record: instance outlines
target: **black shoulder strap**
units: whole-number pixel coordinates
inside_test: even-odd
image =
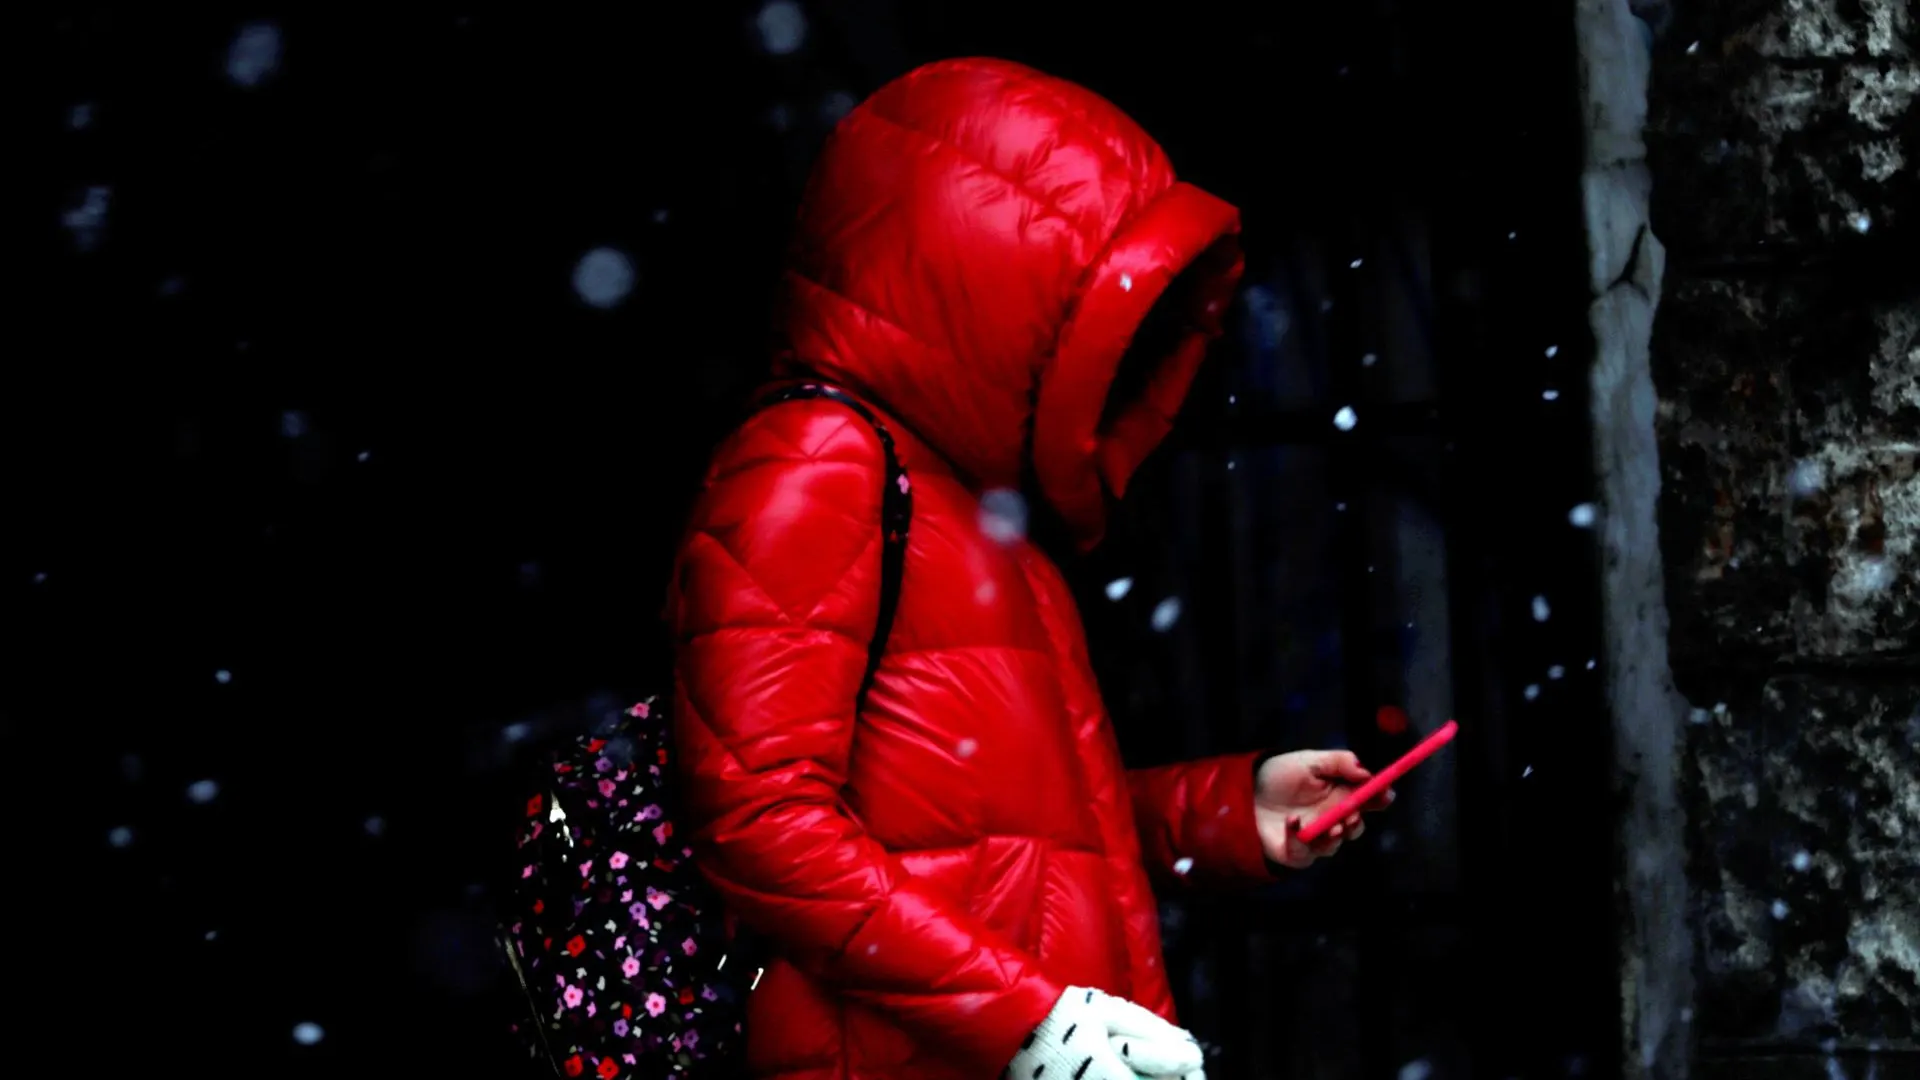
[[[912,489],[906,470],[899,460],[893,438],[880,418],[865,404],[841,389],[825,384],[811,382],[782,387],[758,399],[751,410],[756,413],[768,407],[797,400],[827,399],[845,406],[861,417],[875,432],[883,448],[885,463],[882,509],[883,546],[881,595],[878,620],[868,651],[868,662],[856,702],[856,714],[864,705],[886,647],[899,602],[912,510]]]

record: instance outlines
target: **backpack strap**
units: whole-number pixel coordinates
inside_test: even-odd
[[[885,459],[882,511],[883,544],[880,606],[875,631],[868,650],[868,662],[856,701],[856,716],[862,710],[885,650],[899,603],[912,510],[912,490],[907,473],[899,459],[894,440],[884,423],[868,406],[844,390],[818,382],[806,382],[779,388],[755,401],[752,413],[780,404],[799,400],[824,399],[839,403],[857,414],[873,429],[882,446]]]

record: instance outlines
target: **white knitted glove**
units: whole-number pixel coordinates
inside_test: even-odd
[[[1023,1045],[1004,1074],[1010,1080],[1131,1080],[1141,1077],[1205,1080],[1202,1050],[1189,1034],[1136,1004],[1084,987],[1070,987]]]

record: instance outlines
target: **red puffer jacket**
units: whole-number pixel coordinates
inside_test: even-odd
[[[1057,569],[1026,540],[1000,541],[982,531],[980,493],[1030,477],[1085,547],[1102,535],[1106,503],[1168,429],[1240,273],[1235,208],[1176,179],[1161,149],[1114,106],[1086,90],[1011,63],[966,59],[929,65],[886,86],[842,121],[815,168],[785,281],[778,376],[819,378],[852,391],[883,414],[912,479],[915,504],[898,613],[864,712],[854,715],[880,596],[882,447],[870,428],[841,404],[805,399],[760,412],[718,450],[682,549],[669,610],[677,634],[676,721],[691,825],[703,868],[737,917],[772,940],[778,953],[749,1002],[749,1068],[761,1078],[994,1078],[1069,984],[1099,988],[1173,1017],[1148,871],[1197,879],[1258,879],[1267,873],[1252,814],[1252,754],[1133,772],[1124,768],[1090,668],[1078,613]],[[1134,330],[1177,273],[1192,265],[1191,327],[1144,382],[1140,398],[1107,413],[1108,390]]]

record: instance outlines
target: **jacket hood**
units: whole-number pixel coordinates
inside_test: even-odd
[[[883,87],[843,119],[823,149],[808,183],[781,291],[776,375],[809,375],[836,382],[871,400],[940,454],[975,488],[1017,487],[1029,475],[1084,549],[1097,543],[1106,527],[1106,491],[1119,497],[1142,460],[1166,436],[1241,274],[1236,208],[1176,178],[1163,150],[1113,104],[1083,88],[1012,62],[963,58],[923,66]],[[1178,274],[1192,268],[1186,320],[1131,401],[1107,404],[1116,369],[1142,320]]]

